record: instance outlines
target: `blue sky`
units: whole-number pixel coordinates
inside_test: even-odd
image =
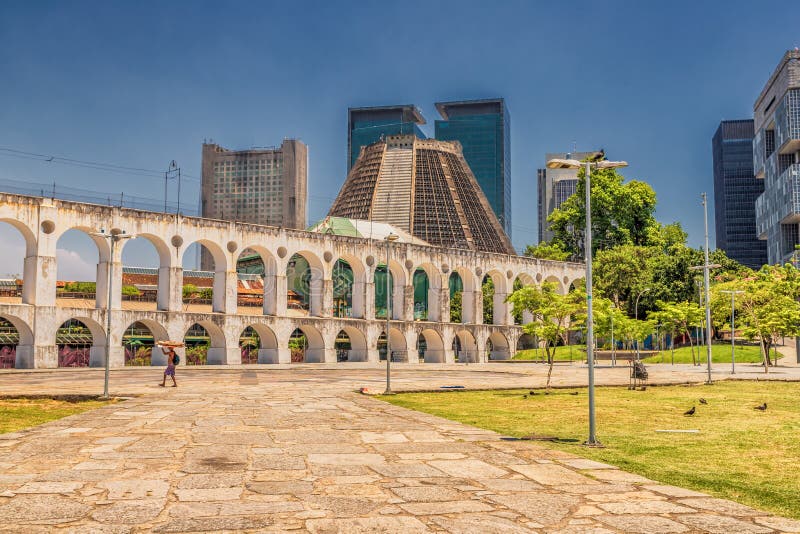
[[[104,2],[4,2],[0,6],[0,147],[149,169],[164,169],[173,158],[189,176],[199,177],[201,144],[207,138],[230,148],[278,145],[284,137],[298,137],[309,145],[309,220],[324,216],[346,175],[346,107],[402,103],[417,103],[433,128],[435,100],[506,97],[512,120],[513,243],[519,248],[536,240],[536,168],[542,166],[545,152],[604,147],[609,157],[631,162],[624,175],[650,182],[659,197],[658,217],[662,222],[681,221],[695,246],[703,243],[701,192],[713,193],[710,140],[720,120],[749,117],[758,92],[785,50],[800,45],[796,1],[554,2],[513,1],[475,2],[461,0],[426,2]],[[163,198],[163,183],[160,179],[99,171],[0,155],[0,179],[64,184],[96,191]],[[91,241],[70,235],[59,246],[76,261],[75,270],[94,272]],[[125,264],[152,265],[155,256],[149,247],[132,242]],[[186,179],[181,202],[197,203],[200,182]],[[0,275],[21,271],[22,260],[0,258]],[[21,239],[2,227],[0,241],[9,250],[21,247]],[[713,247],[713,203],[709,211]]]

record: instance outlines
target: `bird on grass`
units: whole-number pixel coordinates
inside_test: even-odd
[[[530,390],[532,391],[529,391],[529,395],[533,396],[537,394],[536,393],[534,390]]]
[[[706,399],[702,398],[700,398],[699,401],[700,404],[704,405],[708,405],[708,401]]]
[[[528,398],[528,395],[523,395],[523,398],[526,399]]]
[[[685,412],[684,413],[685,416],[692,416],[694,415],[696,411],[696,407],[694,405],[691,409]]]
[[[767,404],[765,401],[764,403],[760,405],[755,407],[754,409],[761,411],[766,411],[767,409]]]
[[[576,391],[573,392],[570,392],[570,395],[577,395],[580,393]]]

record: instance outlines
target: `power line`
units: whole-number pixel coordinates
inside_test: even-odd
[[[49,163],[56,163],[96,170],[156,178],[161,179],[164,175],[164,171],[134,167],[116,164],[99,162],[32,152],[24,151],[8,147],[0,147],[0,155],[9,156]],[[183,176],[188,178],[192,181],[200,182],[200,179],[196,176],[184,173]]]

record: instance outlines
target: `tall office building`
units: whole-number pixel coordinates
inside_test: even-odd
[[[288,139],[278,148],[255,149],[236,151],[226,149],[216,144],[203,143],[202,156],[201,217],[302,229],[306,227],[308,149],[304,142]],[[201,256],[201,269],[210,269],[211,258],[204,250]]]
[[[547,220],[550,215],[555,209],[559,208],[564,201],[575,193],[578,180],[578,169],[552,169],[542,168],[537,170],[538,188],[538,238],[539,242],[545,241],[550,242],[553,238],[553,233]],[[575,159],[582,161],[595,155],[598,152],[575,152],[571,153],[546,153],[545,162],[555,158],[566,159]]]
[[[764,190],[764,181],[755,178],[753,170],[753,151],[754,123],[752,119],[722,121],[712,139],[715,209],[716,243],[717,248],[723,250],[731,258],[751,268],[758,269],[767,262],[767,251],[766,242],[758,239],[756,231],[755,201]]]
[[[512,234],[511,201],[510,123],[510,116],[503,98],[449,102],[440,102],[435,104],[442,118],[435,121],[435,136],[437,140],[452,140],[459,141],[462,147],[464,157],[508,236]]]
[[[387,223],[433,245],[509,254],[515,254],[514,249],[465,160],[458,142],[420,139],[414,135],[385,136],[382,140],[362,148],[360,155],[350,172],[329,213],[330,216]]]
[[[424,140],[425,136],[419,126],[425,124],[425,120],[418,108],[413,105],[388,106],[348,108],[348,173],[359,157],[361,147],[372,144],[387,136],[394,135],[412,134]]]
[[[753,144],[754,169],[756,177],[764,180],[764,191],[756,201],[756,226],[758,237],[767,241],[768,262],[772,264],[790,261],[795,257],[795,246],[800,243],[798,228],[800,221],[800,50],[796,49],[785,53],[775,70],[765,85],[754,106],[754,118],[755,138]]]

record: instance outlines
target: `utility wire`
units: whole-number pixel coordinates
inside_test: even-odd
[[[115,172],[140,176],[147,176],[160,179],[164,178],[164,171],[134,167],[108,163],[97,162],[53,155],[24,151],[8,147],[0,147],[0,155],[16,157],[24,159],[36,160],[47,163],[56,163],[111,172]],[[200,181],[199,177],[189,174],[183,173],[181,177],[188,178],[192,181]]]

